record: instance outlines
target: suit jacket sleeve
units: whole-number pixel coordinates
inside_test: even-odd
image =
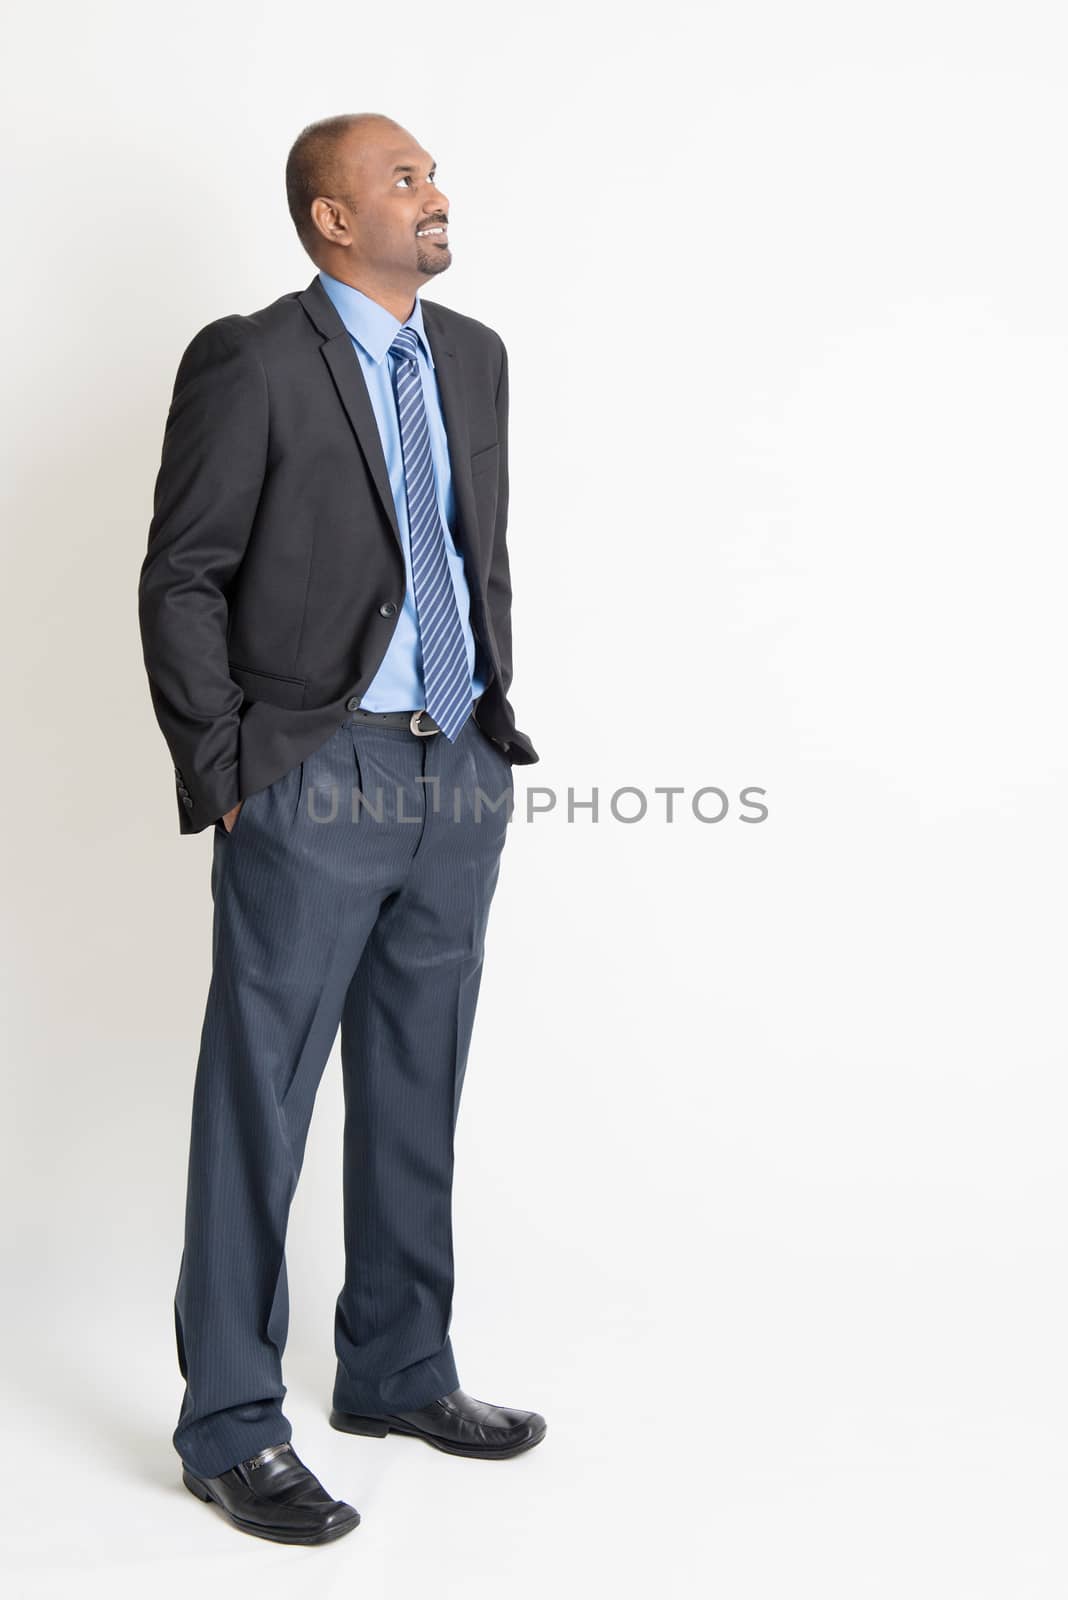
[[[267,377],[250,341],[240,336],[238,318],[222,318],[199,331],[181,357],[167,419],[146,554],[139,579],[139,616],[144,658],[154,710],[174,762],[181,832],[197,832],[232,808],[238,801],[238,743],[243,693],[228,673],[227,644],[230,587],[246,549],[266,471],[268,435]]]
[[[488,576],[487,591],[491,618],[500,661],[502,692],[506,697],[513,677],[511,608],[512,594],[506,536],[509,493],[508,444],[509,383],[507,351],[502,341],[501,348],[502,363],[496,394],[496,408],[499,449],[498,458],[499,477],[495,529]]]

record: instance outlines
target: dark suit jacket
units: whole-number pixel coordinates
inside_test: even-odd
[[[248,795],[271,784],[329,738],[374,678],[397,624],[406,584],[403,551],[381,441],[359,360],[337,311],[316,276],[306,289],[283,296],[257,313],[221,317],[198,332],[182,355],[167,420],[147,548],[138,583],[141,636],[153,707],[175,764],[180,832],[198,833]],[[466,563],[476,650],[489,679],[475,711],[478,725],[515,765],[540,759],[528,736],[517,729],[507,696],[512,677],[511,590],[506,542],[508,379],[507,353],[499,335],[483,323],[434,302],[421,303],[445,420],[458,523],[453,535]]]

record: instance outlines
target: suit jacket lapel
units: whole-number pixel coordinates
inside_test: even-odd
[[[308,315],[325,339],[321,352],[329,368],[340,398],[358,441],[382,504],[399,545],[403,548],[386,464],[377,422],[360,365],[349,334],[317,275],[312,282],[298,297]]]
[[[360,364],[348,332],[317,274],[310,284],[298,297],[310,319],[324,337],[322,352],[399,545],[401,540],[381,439]],[[477,514],[470,465],[470,439],[462,359],[438,317],[436,304],[422,301],[423,324],[434,358],[434,369],[446,431],[461,553],[478,568]]]
[[[464,370],[461,356],[439,319],[437,306],[432,302],[422,301],[422,313],[424,326],[434,359],[434,369],[446,432],[453,490],[457,514],[457,539],[468,564],[478,561],[477,515],[470,461],[470,439]]]

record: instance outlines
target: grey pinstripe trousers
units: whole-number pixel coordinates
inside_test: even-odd
[[[381,1413],[420,1407],[459,1385],[449,1335],[453,1282],[451,1207],[454,1133],[481,978],[484,939],[513,797],[512,765],[470,718],[455,741],[348,718],[322,747],[267,788],[246,798],[232,833],[216,822],[212,868],[213,966],[194,1085],[184,1241],[174,1307],[179,1366],[186,1385],[173,1442],[182,1460],[199,1476],[213,1476],[290,1435],[281,1366],[290,1317],[284,1242],[318,1085],[340,1027],[345,1113],[343,1156],[345,1272],[335,1314],[335,1407],[356,1413]]]

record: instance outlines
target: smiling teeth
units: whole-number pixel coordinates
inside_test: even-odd
[[[421,237],[436,233],[443,233],[445,230],[441,227],[437,227],[424,230],[419,230],[417,236]]]

